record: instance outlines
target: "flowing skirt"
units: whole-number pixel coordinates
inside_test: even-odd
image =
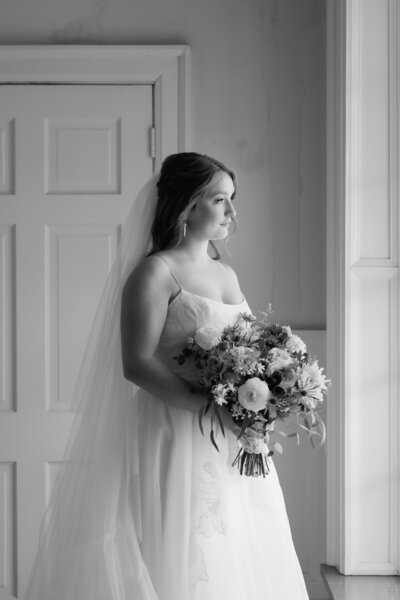
[[[139,543],[144,561],[159,600],[242,600],[247,597],[256,600],[306,600],[308,597],[302,573],[294,547],[282,492],[272,459],[270,459],[270,472],[266,477],[252,478],[240,475],[236,467],[231,466],[237,451],[237,443],[234,435],[227,431],[225,439],[220,432],[217,437],[219,453],[211,443],[205,426],[205,436],[201,432],[195,414],[167,405],[141,391],[139,410],[139,462],[138,469],[140,484],[133,485],[132,508],[136,515],[135,522],[140,535]]]

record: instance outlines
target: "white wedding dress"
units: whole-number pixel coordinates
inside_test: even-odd
[[[264,478],[242,477],[232,463],[237,451],[237,442],[233,434],[217,435],[220,453],[212,445],[206,431],[203,438],[195,413],[176,408],[149,395],[126,380],[122,372],[120,324],[121,295],[124,282],[148,250],[157,197],[157,173],[137,195],[125,225],[118,255],[102,295],[73,397],[73,406],[76,414],[62,465],[59,470],[42,523],[39,544],[24,600],[307,600],[308,596],[292,539],[282,493],[272,460],[269,474]],[[180,367],[174,358],[197,328],[210,325],[221,328],[234,322],[241,312],[251,312],[245,300],[237,305],[229,305],[181,290],[170,304],[158,351],[160,359],[187,380],[195,380],[198,374],[188,363]]]
[[[204,438],[200,431],[197,416],[192,412],[173,407],[140,391],[138,469],[141,485],[132,485],[132,509],[135,513],[136,529],[141,532],[139,542],[142,557],[159,600],[307,600],[308,595],[293,543],[282,492],[273,463],[270,458],[270,473],[264,478],[250,478],[239,474],[237,467],[231,466],[237,451],[236,437],[229,431],[225,439],[220,432],[217,437],[219,454],[212,445],[206,430]],[[233,323],[241,312],[251,312],[246,301],[236,305],[227,304],[181,290],[170,304],[157,355],[173,370],[188,380],[196,380],[196,369],[187,363],[180,367],[174,358],[197,328],[210,325],[220,328]]]

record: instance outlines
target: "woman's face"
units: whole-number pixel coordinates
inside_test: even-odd
[[[199,199],[189,212],[187,220],[187,234],[190,234],[199,239],[217,240],[224,239],[228,234],[229,226],[236,214],[235,210],[232,203],[235,192],[234,184],[230,176],[226,172],[221,172],[216,174],[208,185],[204,188]]]

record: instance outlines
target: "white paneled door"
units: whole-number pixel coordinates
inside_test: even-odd
[[[70,398],[99,296],[117,248],[120,226],[128,212],[133,197],[153,171],[153,161],[149,152],[149,136],[153,121],[153,85],[27,85],[0,85],[0,457],[0,599],[22,597],[38,540],[38,528],[57,466],[61,458],[73,415],[69,410]]]

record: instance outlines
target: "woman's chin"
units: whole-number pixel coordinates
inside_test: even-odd
[[[227,226],[222,228],[221,229],[221,237],[223,237],[223,238],[227,236],[229,232],[229,227]]]
[[[218,235],[214,235],[211,239],[210,237],[210,241],[214,242],[215,241],[220,241],[226,239],[228,236],[228,231],[227,231],[220,234],[217,236]]]

